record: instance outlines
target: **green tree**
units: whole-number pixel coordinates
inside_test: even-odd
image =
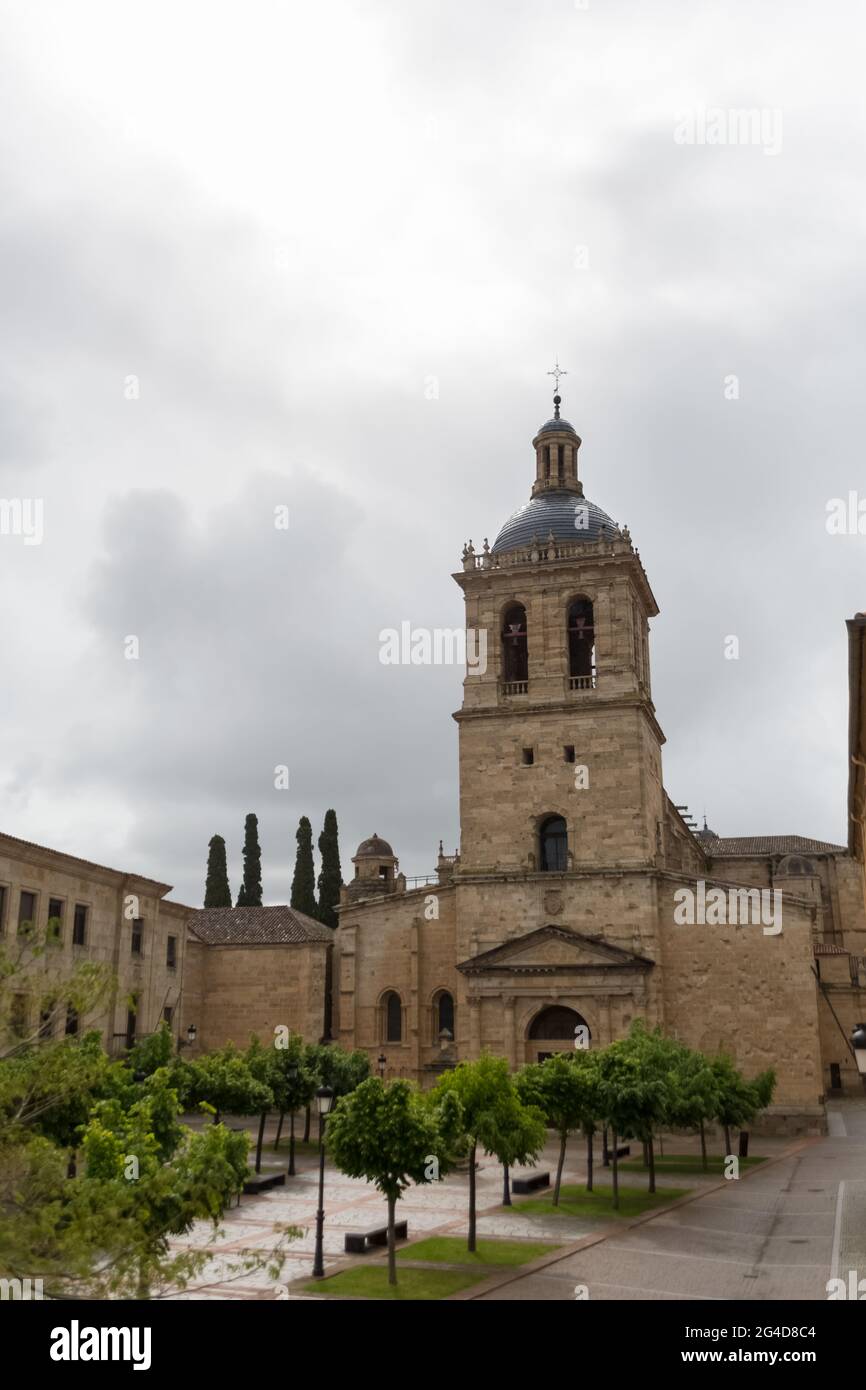
[[[731,1128],[741,1129],[752,1121],[759,1110],[770,1103],[775,1086],[775,1073],[771,1070],[762,1073],[751,1083],[745,1079],[728,1054],[720,1053],[710,1061],[717,1088],[717,1106],[714,1117],[724,1130],[726,1156],[732,1153]]]
[[[262,906],[261,855],[258,833],[258,820],[255,814],[249,813],[245,820],[243,855],[244,870],[242,883],[238,898],[237,907]]]
[[[559,1204],[562,1178],[569,1134],[577,1130],[593,1130],[597,1120],[598,1093],[594,1065],[587,1062],[589,1052],[557,1053],[540,1063],[530,1064],[519,1073],[517,1079],[518,1092],[524,1102],[538,1107],[544,1115],[547,1125],[556,1132],[560,1144],[553,1198],[554,1207]]]
[[[386,1085],[377,1077],[370,1077],[338,1101],[327,1121],[325,1147],[339,1170],[348,1176],[362,1178],[375,1185],[387,1201],[388,1251],[388,1283],[396,1286],[395,1214],[396,1202],[411,1183],[424,1184],[442,1177],[449,1163],[448,1146],[440,1126],[437,1109],[426,1103],[408,1082],[398,1079]]]
[[[545,1118],[541,1110],[531,1106],[525,1106],[520,1100],[516,1090],[512,1085],[512,1092],[485,1115],[479,1128],[479,1140],[485,1152],[496,1158],[503,1167],[503,1205],[511,1205],[510,1171],[513,1166],[534,1163],[544,1146],[546,1137]]]
[[[295,866],[291,890],[291,907],[311,917],[317,917],[317,908],[315,893],[315,878],[312,842],[312,831],[310,821],[306,816],[301,816],[296,834],[297,847]]]
[[[697,1131],[700,1136],[703,1171],[707,1171],[708,1166],[705,1125],[716,1116],[719,1101],[716,1079],[710,1061],[703,1053],[678,1045],[673,1055],[669,1081],[668,1107],[665,1123],[672,1131]]]
[[[325,815],[323,829],[317,841],[321,859],[321,867],[318,879],[318,912],[319,920],[332,929],[336,929],[338,921],[335,909],[339,903],[342,880],[339,847],[337,818],[334,809],[329,809]]]
[[[468,1154],[469,1168],[469,1228],[467,1249],[471,1252],[476,1251],[476,1155],[479,1144],[484,1148],[486,1140],[491,1140],[497,1129],[496,1117],[508,1103],[513,1093],[513,1085],[505,1059],[483,1053],[476,1061],[459,1063],[457,1067],[444,1073],[431,1094],[434,1103],[441,1105],[449,1095],[454,1097],[459,1105],[462,1133]]]
[[[288,1176],[295,1176],[295,1112],[302,1108],[308,1108],[319,1084],[318,1075],[311,1062],[300,1034],[292,1034],[276,1040],[270,1081],[279,1115],[278,1128],[273,1148],[278,1149],[285,1113],[290,1115],[290,1142]]]
[[[136,1041],[126,1060],[126,1065],[138,1076],[149,1076],[159,1069],[170,1065],[174,1051],[174,1046],[170,1028],[167,1022],[162,1021],[155,1032]]]
[[[269,1086],[254,1075],[244,1054],[230,1042],[223,1048],[207,1054],[188,1064],[192,1070],[192,1078],[190,1099],[196,1104],[209,1106],[213,1111],[213,1124],[219,1123],[222,1114],[257,1115],[273,1106],[273,1094]]]
[[[225,840],[220,835],[214,835],[209,842],[207,873],[204,902],[204,908],[217,908],[232,907],[232,902],[227,869]]]
[[[658,1056],[653,1055],[644,1038],[632,1036],[608,1046],[599,1053],[598,1072],[598,1089],[600,1116],[611,1128],[613,1136],[613,1206],[619,1208],[618,1158],[617,1153],[618,1139],[624,1137],[635,1137],[650,1145],[650,1156],[654,1129],[663,1121],[668,1109],[669,1085],[663,1069],[657,1064]],[[654,1167],[651,1156],[649,1190],[654,1191]]]

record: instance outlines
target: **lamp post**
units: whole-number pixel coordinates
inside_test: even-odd
[[[865,1089],[866,1087],[866,1023],[857,1023],[852,1035],[852,1042],[855,1061]]]
[[[384,1053],[380,1053],[377,1062],[380,1079],[384,1080],[387,1059]]]
[[[324,1273],[323,1252],[324,1203],[324,1166],[325,1162],[324,1143],[324,1122],[333,1105],[334,1093],[330,1087],[322,1086],[316,1091],[315,1096],[319,1119],[319,1197],[316,1221],[316,1233],[313,1277],[322,1277]]]
[[[182,1038],[178,1037],[178,1051],[185,1045],[190,1046],[194,1044],[197,1034],[197,1028],[195,1024],[190,1023],[186,1031],[186,1040],[185,1044]]]

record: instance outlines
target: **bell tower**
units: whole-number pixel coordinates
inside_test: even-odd
[[[648,623],[659,611],[631,535],[585,496],[577,465],[581,440],[572,424],[561,416],[558,390],[553,413],[532,439],[536,470],[529,501],[508,517],[492,546],[477,554],[471,542],[464,549],[461,571],[453,576],[464,592],[466,628],[477,636],[466,645],[473,651],[484,634],[487,658],[467,668],[462,707],[457,713],[460,747],[461,876],[561,874],[608,868],[650,867],[658,861],[658,826],[664,816],[660,750],[664,740],[651,699]]]

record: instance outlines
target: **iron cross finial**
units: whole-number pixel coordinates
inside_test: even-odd
[[[559,392],[559,380],[561,376],[568,374],[565,370],[559,368],[558,357],[554,368],[546,373],[555,377],[555,390],[558,395]]]

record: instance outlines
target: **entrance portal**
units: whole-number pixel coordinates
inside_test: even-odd
[[[544,1008],[532,1019],[527,1033],[526,1060],[530,1062],[541,1061],[556,1053],[573,1051],[579,1039],[577,1029],[586,1029],[585,1034],[579,1035],[586,1039],[587,1045],[591,1040],[591,1032],[584,1018],[576,1011],[562,1005],[551,1005]]]

